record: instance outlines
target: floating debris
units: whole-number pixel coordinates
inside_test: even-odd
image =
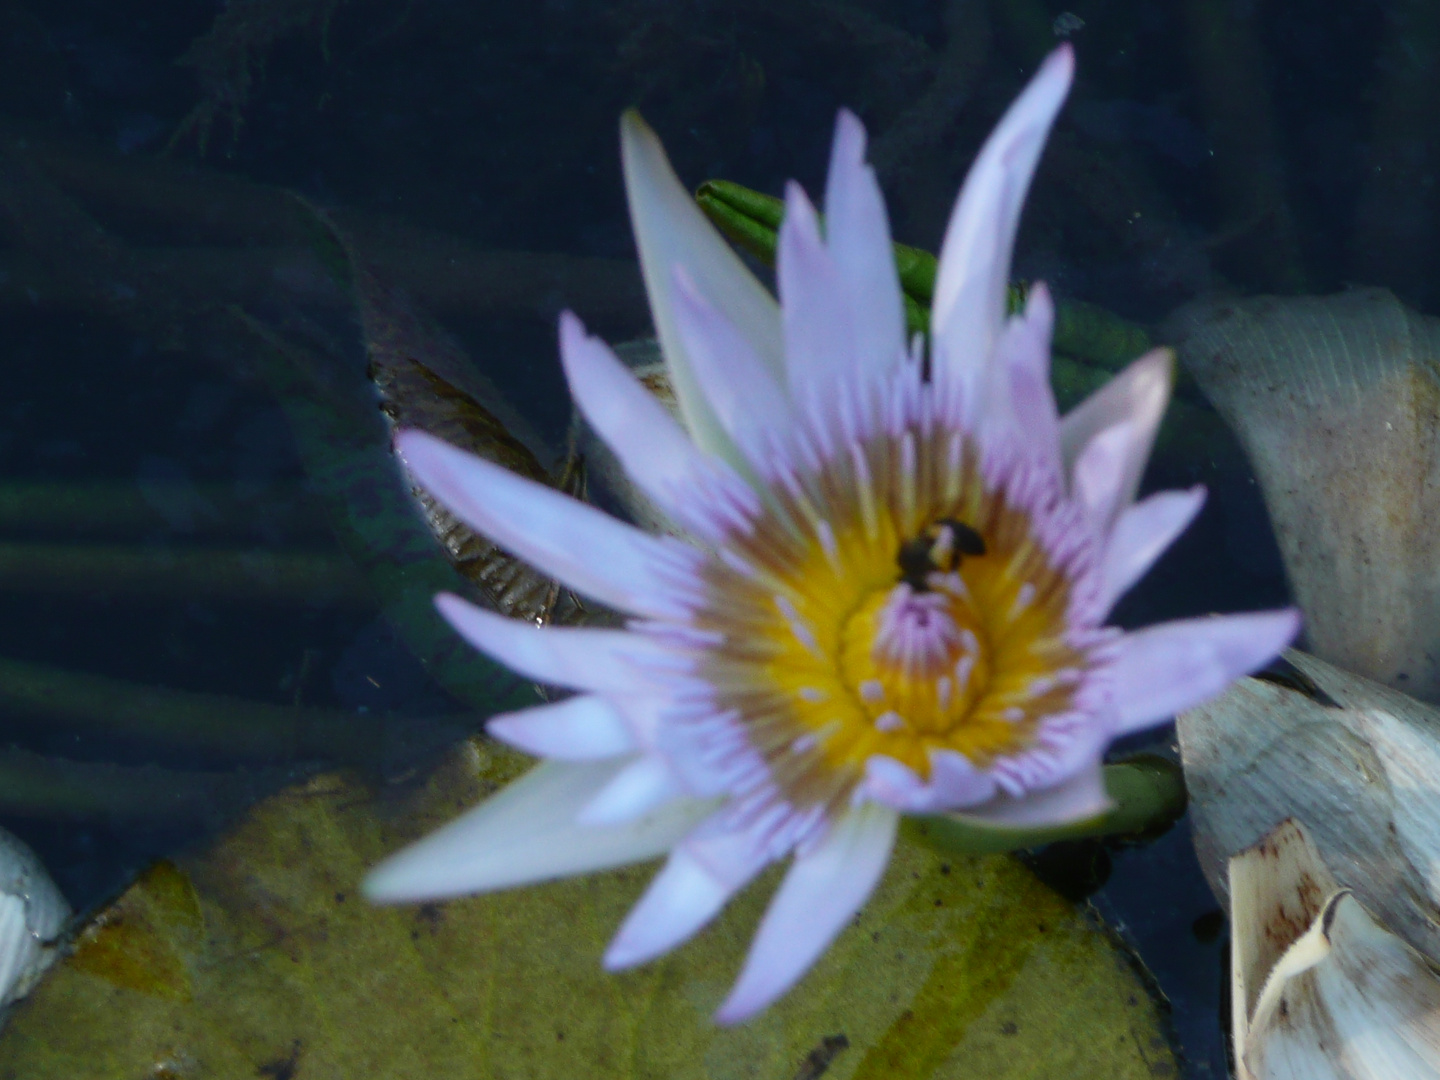
[[[1411,311],[1386,290],[1364,289],[1324,297],[1205,299],[1186,306],[1171,317],[1165,329],[1185,366],[1243,444],[1259,481],[1295,597],[1303,613],[1309,650],[1325,661],[1428,701],[1440,701],[1440,577],[1434,572],[1440,558],[1440,374],[1440,320]]]
[[[1052,23],[1052,31],[1057,38],[1068,38],[1084,28],[1086,24],[1084,19],[1072,12],[1066,11],[1058,15]]]
[[[0,828],[0,1021],[5,1007],[27,995],[57,958],[56,940],[71,914],[69,905],[31,849],[11,833]]]
[[[1237,1080],[1369,1080],[1427,1080],[1440,1074],[1440,978],[1421,955],[1375,920],[1353,893],[1337,884],[1302,824],[1289,819],[1228,863],[1232,906],[1232,1022]]]
[[[1373,915],[1423,954],[1440,959],[1440,711],[1381,685],[1341,670],[1293,649],[1283,655],[1300,673],[1302,680],[1241,679],[1220,698],[1178,716],[1177,729],[1189,791],[1192,832],[1202,868],[1221,902],[1227,898],[1226,869],[1230,856],[1258,842],[1287,817],[1306,822],[1327,865]]]

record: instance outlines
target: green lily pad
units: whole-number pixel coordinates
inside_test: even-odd
[[[357,895],[358,879],[380,856],[447,819],[523,768],[520,757],[476,740],[455,754],[421,789],[375,796],[344,775],[320,776],[263,802],[216,847],[142,878],[99,919],[126,922],[139,963],[98,965],[82,946],[18,1007],[0,1041],[0,1080],[286,1076],[301,1080],[481,1078],[571,1078],[913,1080],[936,1078],[1123,1080],[1177,1076],[1158,1008],[1131,959],[1086,909],[1066,903],[1009,856],[945,857],[905,833],[876,896],[794,992],[747,1026],[719,1030],[708,1019],[728,988],[779,869],[739,897],[709,930],[661,961],[619,976],[600,970],[601,950],[651,874],[641,866],[441,905],[374,909]],[[159,984],[134,976],[148,961]]]

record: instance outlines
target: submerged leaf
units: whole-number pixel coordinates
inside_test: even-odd
[[[906,836],[874,898],[795,992],[751,1024],[724,1031],[709,1021],[731,980],[769,888],[751,889],[694,941],[663,960],[618,976],[600,968],[603,949],[650,874],[645,868],[612,872],[438,905],[377,909],[362,902],[355,888],[367,866],[516,774],[521,758],[479,740],[464,747],[418,792],[376,800],[347,778],[321,777],[261,804],[231,836],[180,865],[199,898],[207,935],[188,961],[193,1000],[143,993],[68,960],[20,1009],[0,1043],[0,1080],[60,1080],[83,1075],[150,1076],[161,1062],[204,1063],[199,1076],[253,1076],[289,1062],[297,1076],[431,1080],[440,1077],[615,1080],[819,1076],[841,1080],[1148,1078],[1177,1075],[1156,1008],[1132,963],[1087,912],[1064,901],[1008,856],[943,858]],[[154,890],[142,881],[115,904],[123,911]],[[178,941],[174,927],[157,925],[152,936]]]
[[[538,483],[557,484],[537,453],[538,438],[529,434],[522,418],[507,407],[498,390],[476,370],[462,349],[448,335],[420,315],[400,292],[381,281],[351,254],[350,272],[369,359],[368,375],[380,394],[382,411],[396,427],[420,429]],[[532,622],[573,621],[579,609],[574,596],[465,525],[419,486],[410,486],[430,528],[460,572],[479,588],[497,611]],[[569,483],[577,495],[584,476],[572,461],[566,462],[560,481]]]
[[[89,923],[77,940],[66,964],[118,986],[155,996],[187,1000],[193,995],[189,968],[203,941],[204,921],[194,888],[185,874],[169,861],[158,863],[140,877],[122,897]]]

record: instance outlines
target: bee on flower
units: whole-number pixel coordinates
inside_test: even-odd
[[[674,174],[655,135],[632,113],[621,122],[625,182],[655,327],[684,419],[684,428],[571,313],[560,318],[561,359],[578,407],[636,483],[687,536],[655,536],[416,431],[399,432],[396,447],[414,479],[471,526],[569,587],[632,617],[626,629],[534,628],[445,595],[436,604],[463,638],[530,679],[575,690],[574,697],[490,720],[492,735],[546,760],[519,781],[372,871],[366,889],[375,901],[421,900],[484,891],[669,856],[605,953],[607,968],[624,969],[661,955],[693,935],[770,862],[792,859],[717,1022],[737,1023],[771,1004],[800,978],[870,895],[885,869],[901,813],[949,813],[1016,825],[1058,824],[1103,813],[1102,757],[1110,742],[1199,703],[1274,657],[1297,633],[1298,615],[1289,610],[1174,622],[1127,634],[1104,624],[1111,608],[1197,514],[1202,489],[1134,497],[1171,388],[1172,358],[1162,350],[1145,355],[1062,419],[1048,384],[1053,305],[1043,285],[1031,289],[1023,313],[1006,318],[1006,289],[1019,213],[1044,142],[1073,77],[1073,52],[1062,45],[1008,111],[974,162],[946,231],[934,294],[928,367],[918,341],[909,343],[885,210],[857,118],[839,114],[824,197],[825,229],[802,189],[790,184],[777,253],[778,304],[711,227]]]

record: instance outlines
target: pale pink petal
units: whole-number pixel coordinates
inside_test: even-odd
[[[715,1015],[716,1023],[732,1024],[745,1020],[773,1002],[798,981],[866,901],[881,878],[893,846],[899,815],[894,809],[869,801],[851,809],[832,823],[828,834],[811,852],[796,859],[766,911],[737,982]]]
[[[567,310],[560,317],[561,356],[572,395],[586,420],[616,455],[629,477],[673,518],[683,516],[677,512],[690,484],[709,470],[707,458],[654,395],[647,391],[603,341],[586,334],[580,320]]]
[[[623,169],[632,222],[655,327],[688,430],[703,449],[739,464],[738,457],[694,376],[687,346],[679,334],[674,310],[673,287],[675,268],[682,267],[702,297],[731,323],[776,383],[784,379],[784,352],[778,307],[769,292],[758,282],[698,208],[689,191],[679,181],[654,133],[634,111],[625,113],[621,125]]]
[[[665,865],[626,919],[603,957],[608,970],[620,970],[647,962],[691,937],[717,914],[733,894],[741,889],[766,865],[768,858],[746,833],[712,833],[690,837],[675,847]]]
[[[635,753],[642,749],[630,727],[620,713],[604,698],[594,695],[578,695],[561,701],[494,717],[487,722],[486,728],[490,735],[535,756],[565,760],[586,760],[612,757]]]
[[[1098,754],[1089,764],[1054,787],[1026,792],[1023,798],[1013,798],[1002,793],[989,801],[948,815],[957,819],[985,826],[1027,828],[1063,825],[1096,817],[1107,812],[1113,805],[1106,792]]]
[[[853,379],[855,364],[855,337],[846,292],[839,273],[821,237],[816,211],[797,183],[787,184],[786,210],[777,241],[776,272],[786,352],[787,380],[793,400],[802,400],[805,391],[817,388],[828,391],[837,379]]]
[[[1156,349],[1142,356],[1061,419],[1060,426],[1061,457],[1067,471],[1072,469],[1088,444],[1100,433],[1124,422],[1135,425],[1136,436],[1129,448],[1129,455],[1123,463],[1119,485],[1121,508],[1129,505],[1138,489],[1156,433],[1169,401],[1173,378],[1174,356],[1168,349]]]
[[[793,422],[787,392],[755,354],[747,341],[720,311],[712,306],[692,287],[683,272],[677,272],[671,299],[678,334],[684,340],[696,385],[706,398],[719,425],[742,452],[739,468],[746,469],[767,448],[766,433],[787,431]]]
[[[1207,617],[1161,624],[1124,635],[1119,644],[1118,657],[1110,671],[1114,679],[1114,703],[1118,724],[1117,736],[1150,726],[1219,695],[1235,680],[1262,667],[1292,642],[1300,627],[1300,615],[1294,608],[1274,611]]]
[[[1041,283],[1032,288],[1024,312],[1008,319],[997,341],[994,354],[983,378],[980,413],[975,419],[983,440],[997,434],[1019,443],[1059,473],[1058,415],[1050,383],[1050,349],[1055,311],[1047,288]]]
[[[369,873],[363,885],[366,896],[376,902],[420,901],[506,888],[644,861],[664,854],[713,810],[713,801],[675,800],[640,819],[610,829],[577,825],[577,813],[628,763],[606,762],[544,762],[490,798],[432,834],[387,859]]]
[[[1143,435],[1134,422],[1119,423],[1098,433],[1087,444],[1074,464],[1071,482],[1072,494],[1096,533],[1102,536],[1109,534],[1114,517],[1123,509],[1124,488],[1127,478],[1126,467]]]
[[[873,169],[865,163],[866,135],[863,124],[850,111],[842,109],[837,118],[825,193],[826,239],[828,250],[841,278],[854,336],[853,351],[861,372],[883,372],[899,361],[905,352],[905,316],[884,201]]]
[[[539,628],[525,621],[505,617],[476,606],[452,594],[440,594],[434,599],[437,609],[466,641],[520,674],[541,683],[570,689],[617,694],[638,693],[654,689],[649,680],[657,668],[673,669],[684,660],[652,638],[622,630],[587,628]]]
[[[683,794],[684,790],[679,778],[660,756],[647,754],[635,759],[615,776],[580,812],[577,819],[582,824],[600,826],[615,825],[642,817],[665,803]]]
[[[930,755],[930,778],[925,780],[903,763],[883,755],[872,756],[866,763],[866,778],[862,789],[865,796],[900,811],[910,813],[936,813],[985,802],[996,792],[995,782],[982,771],[977,769],[960,753],[950,750],[931,750]]]
[[[655,538],[569,496],[458,449],[426,433],[411,429],[397,433],[394,446],[414,480],[468,525],[545,574],[602,603],[632,614],[655,618],[674,618],[686,612],[664,572],[675,572],[678,556],[676,543]]]
[[[969,409],[973,408],[982,376],[1005,316],[1007,287],[1018,219],[1037,163],[1052,123],[1070,87],[1074,64],[1073,51],[1065,44],[1050,54],[1023,93],[1014,101],[973,162],[949,223],[941,249],[931,319],[937,375],[956,388]]]
[[[1205,487],[1198,485],[1188,490],[1159,492],[1131,505],[1118,516],[1108,538],[1102,564],[1102,583],[1101,610],[1108,612],[1123,594],[1144,575],[1158,558],[1188,526],[1202,507],[1205,497]]]

